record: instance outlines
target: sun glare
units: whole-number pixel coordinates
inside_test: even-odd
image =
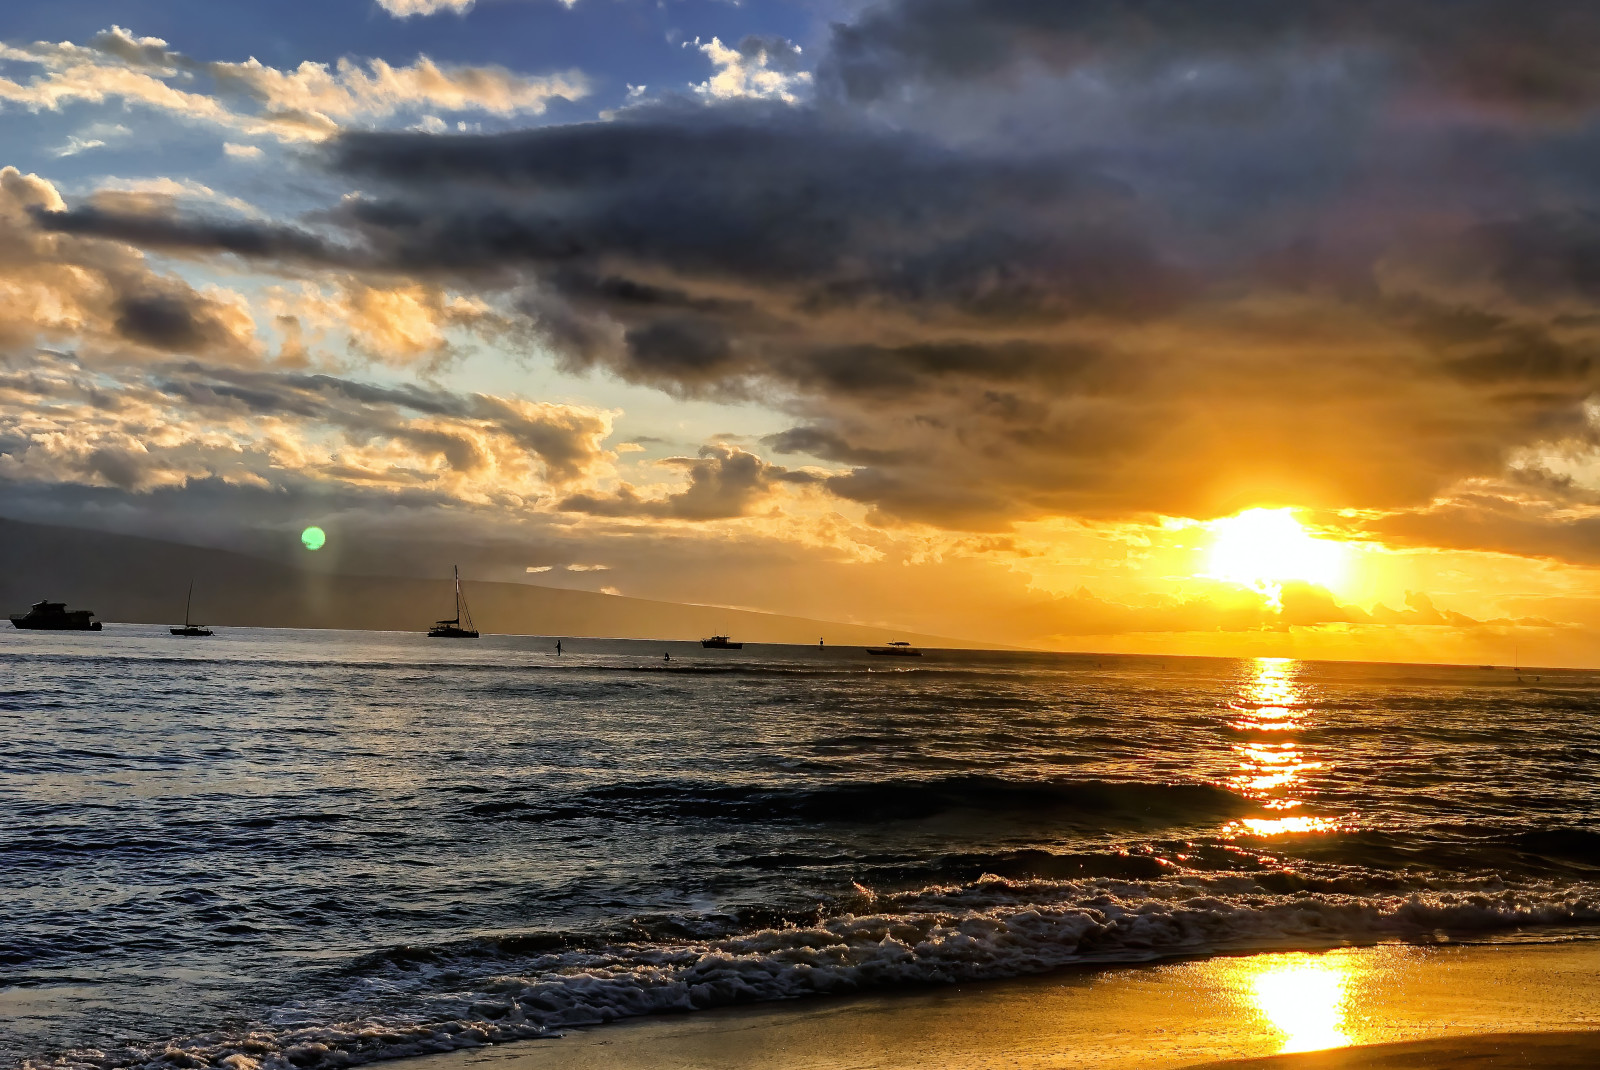
[[[1324,587],[1334,587],[1344,576],[1347,550],[1340,543],[1315,538],[1296,520],[1290,508],[1270,509],[1257,508],[1205,524],[1213,536],[1206,577],[1260,589],[1292,580]]]
[[[1251,993],[1259,1010],[1282,1036],[1280,1053],[1293,1053],[1343,1047],[1352,1043],[1345,1025],[1350,968],[1341,958],[1291,954],[1263,961],[1261,969],[1250,978]]]

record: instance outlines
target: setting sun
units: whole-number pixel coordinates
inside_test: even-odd
[[[1205,575],[1213,579],[1258,588],[1287,581],[1298,581],[1330,588],[1344,578],[1346,551],[1340,543],[1315,538],[1293,517],[1293,510],[1256,508],[1205,524],[1213,539]]]

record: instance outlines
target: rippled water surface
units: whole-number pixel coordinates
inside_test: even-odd
[[[319,1067],[545,1033],[633,1014],[886,986],[1010,976],[1079,963],[1368,942],[1590,936],[1600,925],[1600,679],[1591,673],[1247,661],[931,652],[919,660],[875,658],[850,650],[566,640],[559,659],[545,640],[515,636],[449,642],[402,634],[229,630],[207,640],[175,640],[160,629],[113,625],[100,634],[0,633],[0,1062],[113,1066]]]

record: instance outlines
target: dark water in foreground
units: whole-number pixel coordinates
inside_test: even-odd
[[[917,661],[776,646],[702,652],[697,645],[570,640],[559,661],[530,637],[451,642],[398,634],[231,630],[208,640],[177,640],[154,628],[115,625],[99,635],[0,633],[0,1063],[315,1068],[518,1037],[629,1015],[864,988],[1011,976],[1073,964],[1353,943],[1600,935],[1600,675],[1398,666],[934,652]]]

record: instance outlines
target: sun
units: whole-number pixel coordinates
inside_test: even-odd
[[[1337,585],[1345,574],[1347,550],[1341,543],[1315,538],[1301,525],[1289,508],[1273,509],[1255,508],[1204,524],[1213,536],[1205,577],[1261,589],[1293,580],[1327,588]]]

